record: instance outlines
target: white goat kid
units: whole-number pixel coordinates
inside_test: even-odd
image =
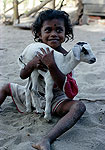
[[[49,70],[46,72],[40,70],[34,69],[34,70],[31,75],[30,79],[32,84],[32,87],[30,91],[29,89],[29,85],[31,84],[28,84],[26,91],[26,103],[27,111],[31,111],[31,100],[30,96],[32,96],[32,104],[40,114],[42,111],[40,107],[40,102],[38,96],[38,92],[37,88],[38,82],[38,77],[40,73],[44,78],[45,84],[45,95],[46,103],[45,110],[45,114],[44,118],[48,121],[52,120],[51,119],[51,103],[53,96],[53,90],[52,92],[54,82],[50,74]],[[72,71],[80,62],[85,62],[91,64],[95,62],[96,60],[96,58],[92,51],[92,50],[89,44],[85,42],[77,42],[79,43],[75,44],[71,51],[65,56],[62,54],[54,50],[54,58],[57,65],[61,72],[66,75]],[[49,48],[50,51],[52,51],[52,48],[47,45],[43,43],[40,43],[36,42],[38,43],[33,43],[26,47],[22,54],[20,55],[19,60],[19,65],[24,68],[24,64],[26,64],[33,59],[34,56],[37,55],[38,50],[41,54],[41,50],[39,49],[44,48],[46,51],[46,48]]]

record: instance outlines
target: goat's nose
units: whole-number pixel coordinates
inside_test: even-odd
[[[95,57],[91,59],[90,62],[91,64],[95,62],[96,62],[96,58]]]

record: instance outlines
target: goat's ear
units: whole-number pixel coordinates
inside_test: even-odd
[[[72,49],[74,55],[77,61],[78,60],[79,62],[80,58],[80,48],[79,50],[78,46],[74,46]]]

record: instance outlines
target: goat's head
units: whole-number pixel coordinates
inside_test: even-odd
[[[76,43],[76,44],[73,48],[72,50],[76,60],[84,62],[91,64],[94,64],[92,63],[96,62],[96,58],[92,51],[91,47],[88,43],[84,42],[80,42]]]

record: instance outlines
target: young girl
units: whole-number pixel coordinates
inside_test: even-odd
[[[54,60],[53,51],[52,49],[51,53],[48,48],[46,53],[42,47],[41,50],[43,54],[39,53],[38,54],[34,59],[27,64],[24,69],[21,70],[20,75],[21,78],[24,79],[28,78],[34,69],[37,68],[42,70],[46,70],[46,66],[48,68],[55,83],[53,91],[54,93],[54,97],[52,101],[52,114],[61,116],[61,118],[58,122],[54,127],[46,136],[42,138],[41,142],[34,145],[34,143],[32,146],[37,149],[40,150],[50,150],[50,146],[53,141],[68,130],[78,121],[85,111],[85,106],[82,102],[73,100],[73,98],[77,95],[78,91],[78,88],[76,82],[72,77],[72,73],[65,75],[59,70]],[[66,12],[62,11],[54,10],[45,10],[47,11],[42,11],[38,16],[32,27],[32,31],[35,37],[35,41],[42,42],[48,45],[57,51],[65,55],[67,54],[67,51],[60,45],[65,41],[74,39],[73,38],[73,32],[69,16]],[[0,105],[2,104],[7,96],[12,96],[12,97],[18,108],[21,112],[25,111],[24,103],[25,99],[24,91],[25,89],[26,88],[16,84],[11,83],[6,85],[0,90]]]

